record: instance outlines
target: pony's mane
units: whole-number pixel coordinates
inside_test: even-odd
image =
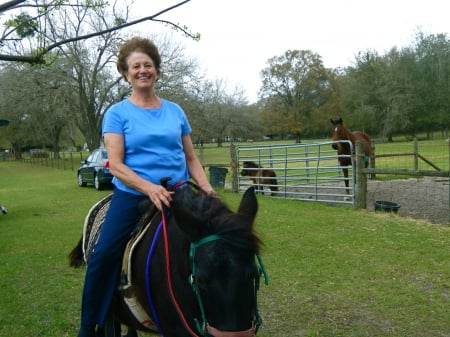
[[[243,164],[244,168],[262,168],[262,166],[257,163],[253,161],[245,161]]]
[[[208,219],[204,228],[208,235],[213,234],[219,234],[228,243],[240,249],[249,250],[258,255],[262,245],[262,241],[254,230],[254,226],[250,225],[244,215],[236,215],[223,201],[216,197],[212,197],[201,193],[196,192],[189,188],[190,192],[186,191],[183,198],[183,203],[192,213],[201,214],[201,217]]]

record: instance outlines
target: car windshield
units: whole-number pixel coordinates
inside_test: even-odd
[[[103,159],[108,159],[108,155],[106,149],[102,149],[104,150],[101,150],[102,158]]]

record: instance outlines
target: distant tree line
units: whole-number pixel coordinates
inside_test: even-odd
[[[292,134],[305,137],[318,137],[329,135],[329,117],[342,116],[348,127],[365,131],[375,136],[391,140],[394,134],[405,134],[413,136],[420,132],[425,132],[429,138],[433,132],[439,131],[448,136],[450,125],[450,40],[446,34],[428,35],[418,32],[414,43],[410,46],[402,49],[395,47],[383,56],[370,50],[358,54],[353,65],[342,69],[326,69],[323,64],[319,55],[307,50],[289,50],[284,55],[270,59],[262,73],[263,80],[260,92],[261,107],[259,113],[259,119],[267,135],[281,135]]]
[[[183,47],[177,41],[176,34],[153,37],[162,54],[163,74],[157,85],[160,96],[178,102],[189,116],[193,129],[193,141],[198,144],[215,140],[220,147],[224,140],[261,139],[265,136],[284,138],[329,137],[329,117],[342,116],[348,128],[364,130],[372,135],[389,139],[398,132],[413,135],[426,131],[430,137],[435,130],[448,134],[450,122],[449,101],[450,45],[446,34],[433,35],[417,34],[416,40],[411,46],[401,49],[393,48],[384,56],[370,50],[358,54],[353,65],[346,68],[330,69],[324,67],[320,55],[308,50],[288,50],[283,55],[270,58],[261,73],[262,79],[258,103],[249,104],[241,87],[229,89],[222,79],[210,79],[203,73],[197,61],[186,57]],[[119,45],[135,33],[126,29],[113,29],[129,21],[128,9],[121,12],[101,1],[82,1],[79,5],[56,1],[52,9],[50,22],[43,20],[33,31],[42,32],[43,22],[47,22],[46,39],[63,42],[40,54],[38,59],[28,58],[23,41],[34,35],[26,29],[34,26],[23,15],[7,21],[10,34],[19,31],[24,34],[14,53],[14,43],[0,46],[20,58],[25,55],[24,63],[4,59],[0,66],[0,118],[10,120],[9,125],[0,129],[0,147],[13,148],[18,159],[24,150],[34,147],[45,147],[58,154],[62,147],[81,147],[85,142],[90,149],[100,146],[101,138],[100,132],[103,114],[113,104],[126,97],[130,91],[129,85],[122,80],[115,68],[115,59]],[[81,39],[91,31],[103,33]],[[8,3],[25,3],[28,1],[12,1]],[[42,17],[50,14],[42,10]]]

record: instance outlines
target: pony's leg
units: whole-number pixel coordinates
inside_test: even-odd
[[[259,183],[259,179],[257,179],[253,178],[252,181],[254,185],[255,189],[255,193],[258,194],[261,192],[261,187]]]
[[[277,187],[273,186],[270,186],[270,190],[272,191],[271,196],[275,196],[276,194],[277,193],[273,193],[278,190]]]
[[[348,169],[347,167],[343,167],[342,169],[344,177],[344,181],[346,189],[346,193],[347,195],[351,194],[349,192],[349,188],[348,173]]]
[[[272,190],[271,196],[276,196],[276,193],[273,192],[277,192],[279,191],[278,186],[278,185],[277,181],[275,177],[274,177],[270,179],[269,178],[270,188],[271,192]]]

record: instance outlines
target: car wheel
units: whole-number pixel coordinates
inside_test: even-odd
[[[101,190],[103,189],[103,185],[99,182],[98,175],[95,175],[94,180],[94,186],[96,190]]]
[[[84,182],[80,173],[78,173],[77,178],[78,186],[83,187],[85,187],[87,185],[86,182]]]

